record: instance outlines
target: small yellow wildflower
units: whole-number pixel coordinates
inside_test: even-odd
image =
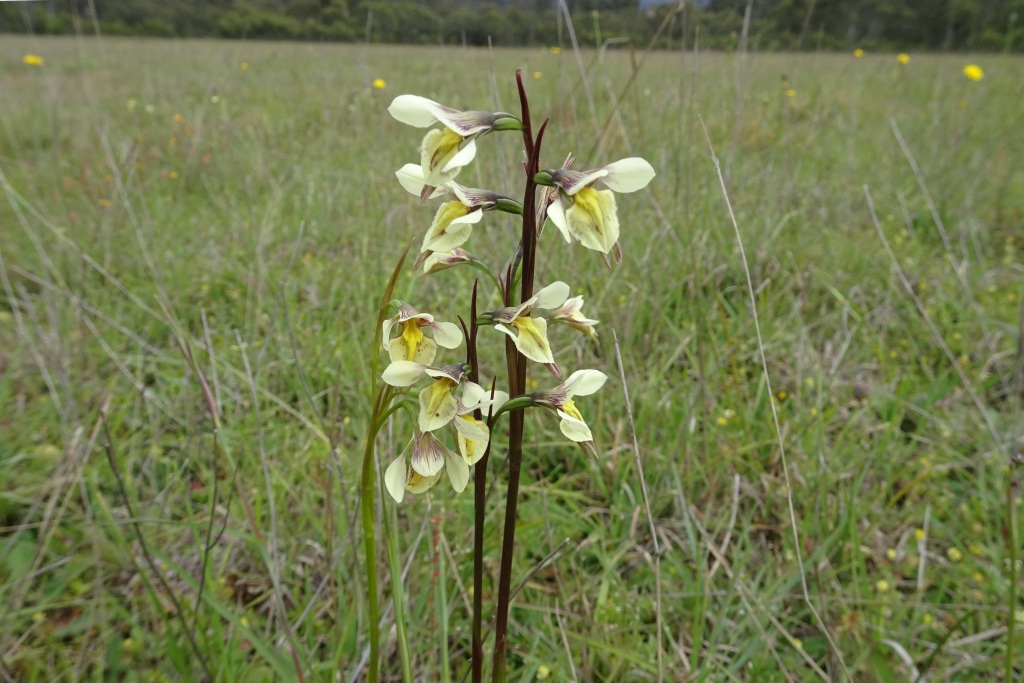
[[[376,89],[384,89],[386,86],[386,80],[378,78],[373,81],[373,87]]]
[[[906,53],[902,53],[897,56],[898,62],[902,65],[908,64],[910,60],[910,56]]]
[[[102,207],[107,208],[111,206],[112,206],[112,201],[108,199],[104,198],[100,198],[98,203]]]
[[[785,401],[788,397],[788,392],[785,390],[781,390],[776,393],[776,397],[780,402]]]
[[[241,70],[245,71],[249,69],[249,65],[248,62],[243,61],[240,65]]]
[[[179,178],[179,173],[176,171],[171,171],[169,174],[169,178],[173,180],[175,180]]]
[[[805,379],[805,383],[808,388],[813,388],[815,384],[815,380],[813,377],[809,377]]]
[[[794,638],[793,641],[793,645],[796,649],[801,650],[803,649],[803,645],[802,640]]]
[[[964,66],[963,73],[969,80],[976,81],[980,81],[984,76],[983,70],[978,65],[971,64]]]
[[[927,624],[931,624],[933,620],[933,616],[928,613],[926,613],[922,615],[922,622],[927,625]]]
[[[897,558],[897,553],[895,549],[889,548],[886,552],[886,556],[888,560],[892,561]]]
[[[211,96],[210,100],[212,104],[217,104],[220,102],[220,98],[218,95],[215,95]]]
[[[174,122],[182,122],[184,119],[183,115],[179,113],[176,113],[173,118]]]
[[[969,552],[974,555],[982,555],[982,549],[979,545],[975,544],[971,544],[968,548]]]
[[[813,407],[810,409],[810,413],[812,416],[816,416],[818,413],[818,412],[817,408]]]
[[[881,593],[888,592],[890,588],[890,584],[884,579],[878,581],[875,586],[877,591]]]
[[[243,616],[240,620],[240,625],[244,628],[248,628],[249,626],[249,622],[247,618]]]
[[[963,559],[963,555],[961,551],[956,547],[952,547],[947,550],[947,556],[951,562],[958,563]]]
[[[723,417],[718,417],[716,421],[719,426],[723,426],[727,425],[728,421],[727,418]]]
[[[44,62],[43,58],[37,55],[31,54],[26,54],[23,58],[23,63],[29,66],[42,66]]]
[[[549,48],[550,53],[554,55],[556,55],[560,54],[561,50],[561,48],[557,46],[554,46]]]
[[[919,542],[924,540],[926,535],[924,529],[919,528],[915,530],[915,536]]]
[[[45,618],[45,614],[41,611],[37,611],[32,615],[32,620],[36,623],[42,622]]]
[[[985,583],[985,576],[980,572],[976,572],[972,575],[972,579],[977,583]]]
[[[542,73],[539,71],[534,71],[532,75],[534,79],[539,79],[542,77]]]
[[[797,91],[793,89],[788,89],[784,92],[786,96],[792,98],[796,96],[797,95]]]
[[[856,48],[853,53],[856,58],[861,58],[864,54],[864,50],[860,48]]]
[[[550,674],[550,669],[543,665],[542,665],[537,668],[536,678],[541,680],[549,678]]]

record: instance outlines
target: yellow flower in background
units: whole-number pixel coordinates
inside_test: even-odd
[[[861,58],[864,54],[864,50],[859,48],[856,48],[853,53],[856,58]]]
[[[906,53],[902,53],[897,56],[898,62],[903,65],[908,64],[910,60],[910,56]]]
[[[42,66],[44,62],[43,58],[37,55],[31,54],[26,54],[23,58],[23,63],[29,66]]]
[[[788,89],[784,92],[786,96],[792,98],[796,96],[798,92],[793,89]]]
[[[240,65],[241,70],[248,70],[249,66],[248,62],[247,62],[242,61]]]
[[[557,46],[554,46],[549,48],[550,53],[554,55],[559,55],[561,51],[561,48]]]
[[[975,81],[980,81],[984,76],[983,70],[978,65],[970,64],[965,66],[963,70],[964,75],[970,80]]]
[[[386,86],[386,80],[378,78],[373,81],[373,87],[376,89],[384,89]]]
[[[534,79],[539,79],[542,77],[542,73],[539,71],[534,71],[532,75]]]

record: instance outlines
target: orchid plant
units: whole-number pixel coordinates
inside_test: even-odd
[[[387,287],[378,318],[373,368],[382,349],[391,362],[373,382],[373,413],[363,461],[362,502],[370,611],[370,653],[368,681],[379,681],[379,612],[377,608],[375,518],[375,440],[381,425],[404,409],[409,413],[409,445],[390,462],[383,475],[383,487],[396,504],[426,492],[446,476],[456,494],[467,488],[473,467],[475,514],[471,681],[479,683],[483,675],[482,599],[487,468],[498,421],[507,415],[507,492],[494,632],[492,681],[505,681],[508,615],[518,491],[523,452],[524,410],[542,407],[558,416],[561,433],[590,456],[597,457],[592,431],[573,400],[599,391],[608,377],[598,369],[578,369],[564,380],[549,338],[550,323],[560,323],[596,342],[598,320],[585,316],[583,296],[568,297],[572,288],[560,279],[534,291],[539,239],[548,218],[570,245],[574,241],[601,254],[608,264],[621,261],[620,228],[615,195],[643,189],[656,175],[649,162],[634,156],[588,171],[571,170],[572,157],[559,168],[541,170],[541,150],[547,119],[535,133],[521,76],[516,72],[522,114],[457,110],[417,95],[400,95],[388,109],[397,121],[428,130],[419,145],[420,164],[406,164],[395,173],[402,187],[423,202],[441,198],[412,266],[426,276],[466,264],[483,271],[504,304],[494,311],[477,312],[479,280],[474,286],[462,327],[419,311],[407,302],[389,300],[406,257],[400,260]],[[473,161],[487,134],[513,130],[522,134],[525,157],[521,201],[492,190],[466,187],[454,181],[461,169]],[[494,272],[463,247],[491,210],[521,215],[520,242],[501,272]],[[489,328],[505,337],[505,377],[481,381],[480,330]],[[545,367],[558,381],[554,389],[526,392],[530,362]],[[438,363],[438,356],[466,345],[464,355]],[[403,675],[409,678],[408,657],[404,652]],[[400,646],[405,633],[399,623]]]

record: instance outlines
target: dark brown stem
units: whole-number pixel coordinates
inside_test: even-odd
[[[482,616],[484,530],[486,503],[486,473],[490,450],[489,446],[475,468],[474,479],[474,541],[473,574],[472,655],[471,663],[472,683],[482,683],[483,667]],[[477,350],[477,303],[478,283],[475,281],[472,293],[470,323],[467,338],[467,362],[470,366],[470,380],[479,383],[479,364]],[[473,416],[479,420],[481,416],[477,409]]]
[[[509,412],[508,482],[498,588],[493,659],[492,683],[504,683],[506,676],[507,631],[511,584],[512,561],[522,458],[524,415],[523,409]],[[527,151],[526,176],[523,205],[521,249],[522,265],[521,302],[533,297],[537,233],[535,176],[538,171],[540,147],[547,121],[542,126],[536,139],[533,139],[527,99],[520,72],[516,71],[520,96],[524,129],[524,144]],[[526,358],[519,353],[512,340],[506,341],[506,356],[508,371],[510,397],[518,397],[524,393],[526,385]]]

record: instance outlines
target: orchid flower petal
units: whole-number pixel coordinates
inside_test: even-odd
[[[612,191],[622,193],[629,193],[642,189],[647,186],[656,174],[651,164],[641,157],[631,157],[614,162],[603,167],[607,174],[602,178],[602,182]]]
[[[403,501],[408,477],[408,471],[405,454],[403,453],[390,464],[386,470],[384,476],[384,480],[385,486],[389,493],[395,501],[400,503]]]

